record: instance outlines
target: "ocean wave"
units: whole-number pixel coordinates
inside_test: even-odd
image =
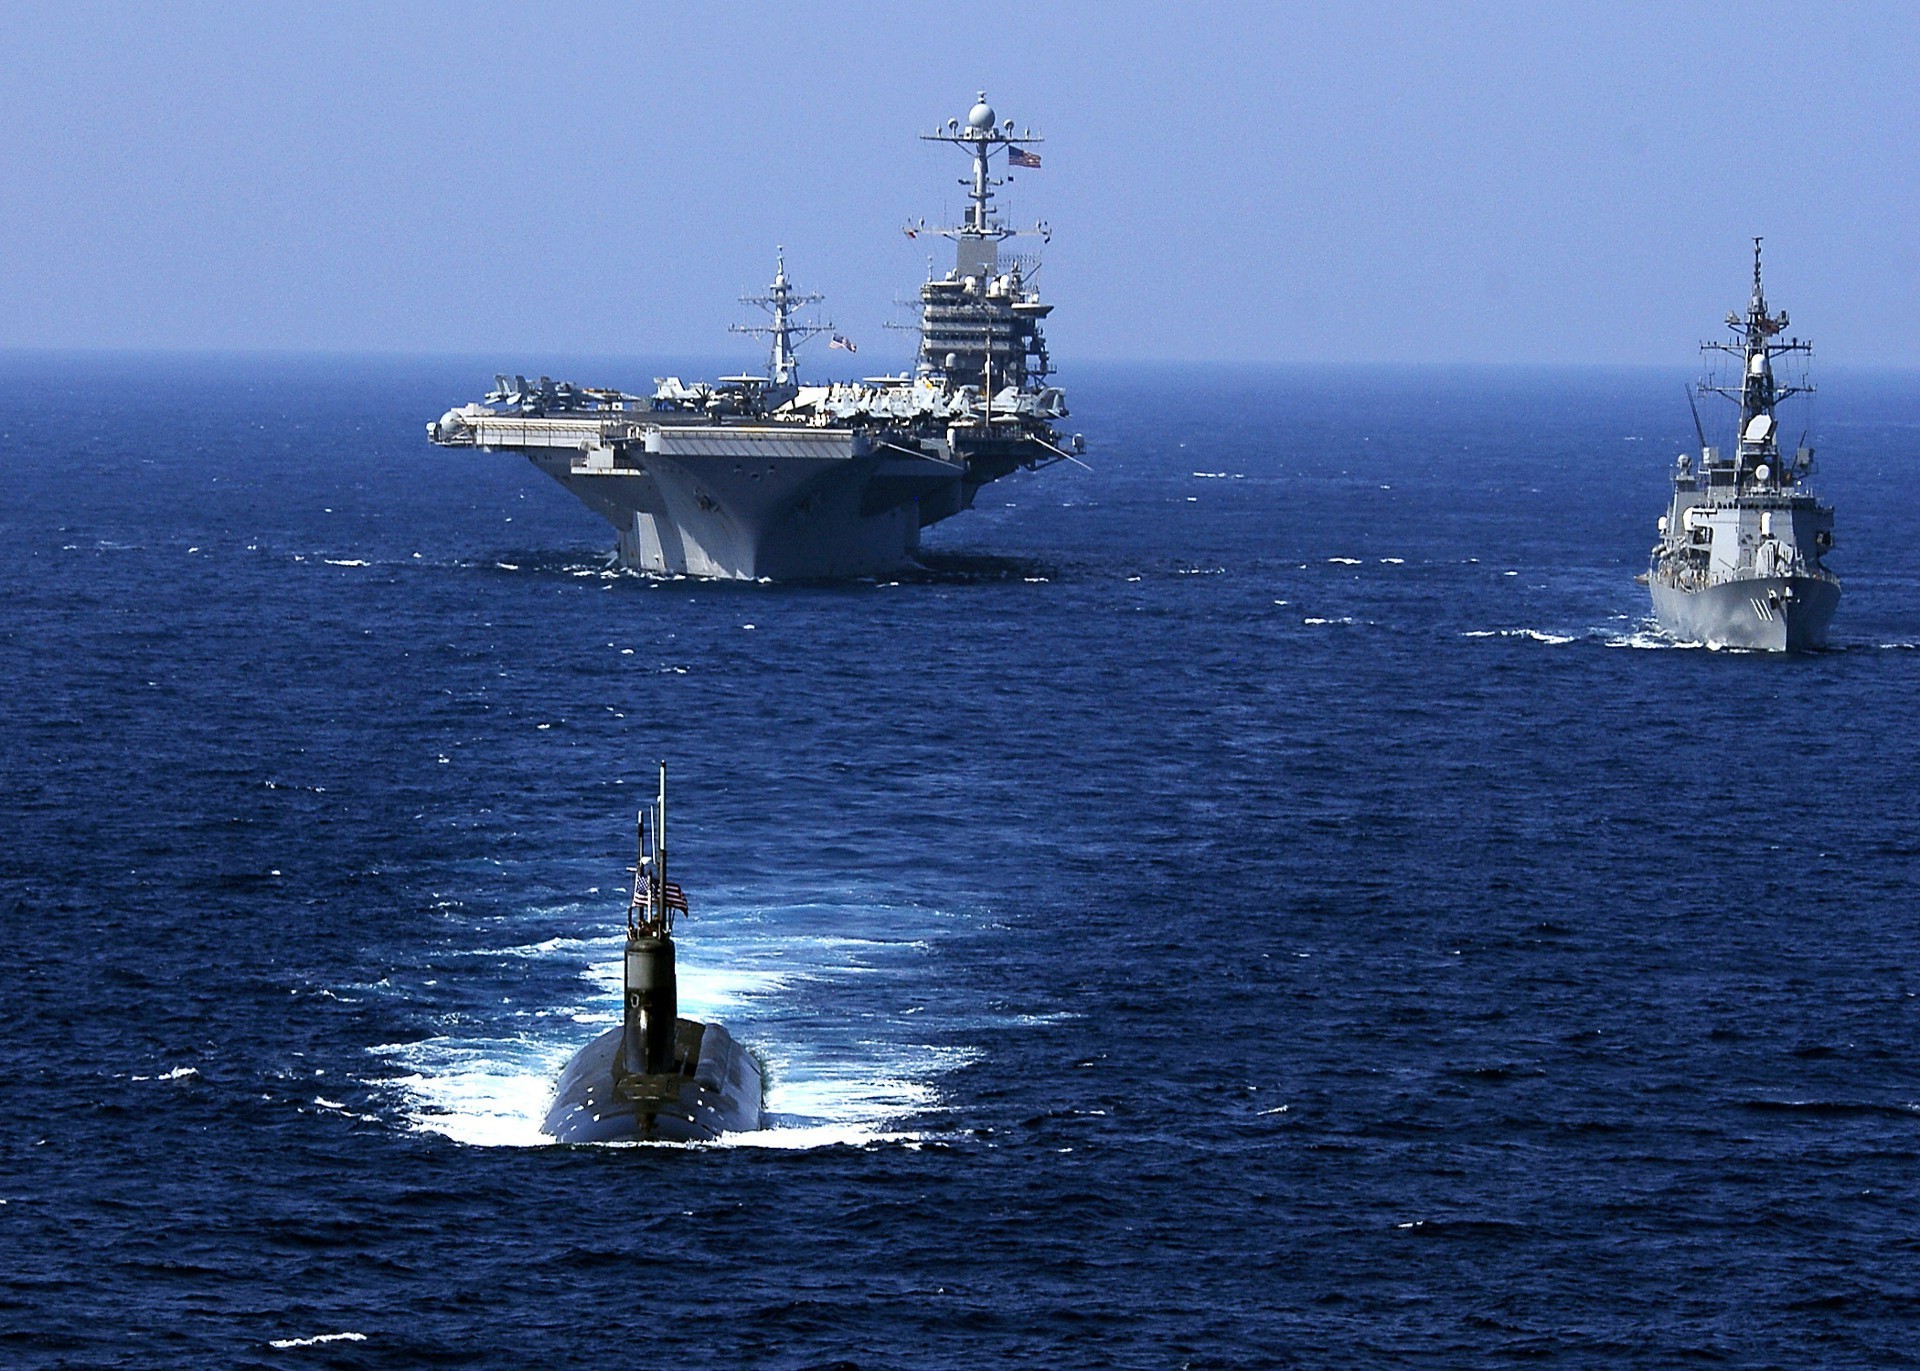
[[[305,1338],[289,1338],[270,1341],[268,1346],[277,1350],[285,1350],[322,1345],[337,1342],[362,1342],[367,1340],[367,1334],[351,1331],[344,1331],[317,1335]]]
[[[1510,628],[1493,630],[1471,630],[1463,632],[1461,636],[1472,638],[1515,638],[1551,645],[1562,645],[1579,641],[1580,635],[1555,633],[1529,628]]]
[[[972,1050],[938,1041],[958,1026],[895,1004],[886,987],[901,957],[923,958],[932,945],[901,926],[901,911],[797,903],[781,907],[775,923],[764,909],[719,910],[680,951],[679,1008],[688,1018],[722,1022],[767,1068],[766,1128],[725,1140],[731,1145],[791,1148],[903,1141],[913,1137],[908,1121],[938,1104],[941,1077],[976,1059]],[[619,1020],[623,937],[563,935],[471,954],[572,967],[576,995],[546,993],[541,1004],[503,993],[492,1029],[475,1029],[471,1008],[441,1016],[448,1031],[371,1050],[396,1073],[372,1084],[392,1102],[402,1127],[475,1147],[553,1146],[541,1129],[556,1079],[576,1050]],[[907,936],[795,932],[802,925],[859,927],[862,922]],[[552,976],[530,968],[513,976]]]
[[[1599,637],[1604,647],[1650,650],[1701,650],[1706,645],[1676,640],[1653,630],[1641,629],[1629,632],[1606,632]]]

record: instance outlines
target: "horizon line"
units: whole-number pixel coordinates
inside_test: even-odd
[[[736,366],[739,359],[722,353],[566,349],[526,346],[482,350],[373,347],[215,346],[91,344],[59,345],[0,343],[0,357],[63,359],[243,359],[486,363],[490,366],[524,365],[513,357],[542,356],[570,361]],[[1145,367],[1279,369],[1387,369],[1413,371],[1474,370],[1691,370],[1691,363],[1597,359],[1329,359],[1111,354],[1082,357],[1052,374],[1068,383],[1076,369]],[[1920,360],[1836,360],[1827,359],[1822,368],[1920,374]]]

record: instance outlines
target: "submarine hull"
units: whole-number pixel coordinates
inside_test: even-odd
[[[567,1065],[556,1086],[555,1098],[543,1124],[543,1132],[565,1144],[640,1141],[698,1142],[762,1127],[763,1079],[759,1063],[720,1026],[681,1018],[676,1020],[675,1071],[653,1074],[626,1070],[623,1026],[612,1027],[581,1049]]]

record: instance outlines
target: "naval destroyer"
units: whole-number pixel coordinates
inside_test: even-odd
[[[759,1062],[719,1025],[678,1017],[674,914],[688,912],[682,888],[666,880],[665,803],[666,768],[661,764],[658,798],[640,817],[638,851],[623,960],[623,1019],[578,1052],[561,1074],[542,1131],[561,1142],[660,1141],[708,1141],[724,1133],[757,1130],[762,1124],[763,1075]]]
[[[615,527],[620,563],[636,570],[714,578],[792,580],[881,574],[901,567],[917,549],[921,529],[970,508],[980,487],[1013,472],[1077,460],[1083,440],[1053,427],[1068,414],[1063,390],[1047,383],[1053,370],[1040,325],[1052,309],[1033,288],[1035,256],[1001,251],[1006,241],[1024,233],[1048,238],[1045,223],[1021,231],[1003,223],[992,202],[1006,170],[1038,168],[1040,137],[1000,120],[982,92],[969,113],[921,137],[961,148],[973,156],[965,219],[951,229],[908,224],[908,236],[939,235],[955,242],[953,267],[920,287],[917,358],[912,372],[841,384],[803,383],[795,349],[831,326],[798,320],[797,310],[822,298],[800,293],[787,276],[783,255],[767,293],[742,299],[768,311],[767,323],[735,329],[770,339],[767,372],[688,384],[675,377],[657,379],[650,396],[502,375],[484,401],[451,410],[426,429],[436,445],[519,452]]]
[[[1777,383],[1772,362],[1784,354],[1810,354],[1810,342],[1779,338],[1790,322],[1785,311],[1771,314],[1762,290],[1760,239],[1755,237],[1752,294],[1746,312],[1727,315],[1733,342],[1704,342],[1701,347],[1740,359],[1739,385],[1698,384],[1699,393],[1724,396],[1739,407],[1733,450],[1709,446],[1694,409],[1699,454],[1684,453],[1676,460],[1670,509],[1660,518],[1647,579],[1657,624],[1673,638],[1719,647],[1791,652],[1820,648],[1840,596],[1840,582],[1822,563],[1832,545],[1833,512],[1802,485],[1813,468],[1813,450],[1801,441],[1790,458],[1782,455],[1775,407],[1787,397],[1812,391],[1810,385]]]

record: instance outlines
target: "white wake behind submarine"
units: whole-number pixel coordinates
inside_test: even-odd
[[[542,1131],[564,1144],[628,1141],[708,1141],[725,1133],[757,1130],[762,1126],[763,1075],[760,1063],[721,1026],[678,1017],[673,921],[689,909],[681,888],[665,879],[665,767],[662,763],[658,798],[638,816],[638,853],[623,956],[623,1021],[580,1049],[561,1074]]]

